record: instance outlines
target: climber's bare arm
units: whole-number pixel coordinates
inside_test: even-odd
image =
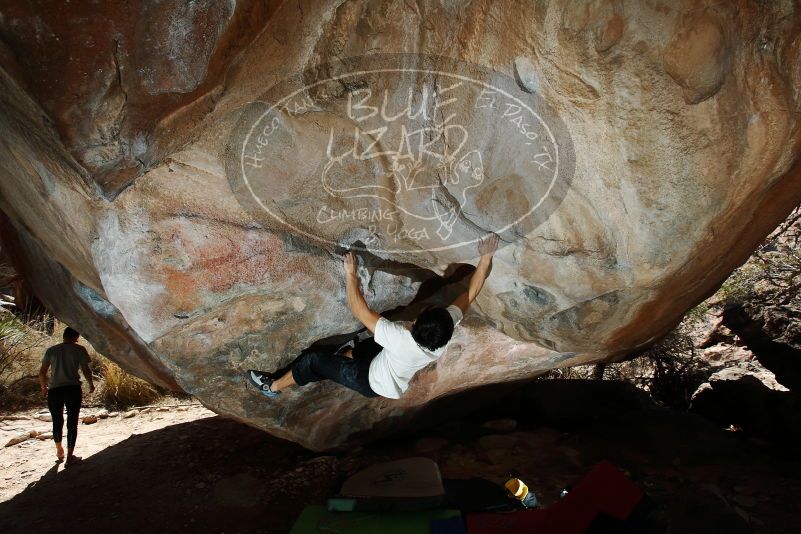
[[[479,294],[489,273],[493,256],[497,248],[499,238],[496,234],[492,233],[484,237],[479,243],[478,247],[481,257],[473,273],[469,282],[468,290],[455,299],[453,304],[459,307],[464,314],[470,305]]]
[[[348,305],[354,317],[360,321],[371,333],[375,333],[375,328],[380,315],[369,308],[364,298],[362,293],[356,268],[356,259],[352,252],[347,252],[344,257],[344,264],[346,283],[346,288]]]

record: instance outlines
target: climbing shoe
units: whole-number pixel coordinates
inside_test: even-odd
[[[256,370],[248,370],[245,374],[248,381],[253,385],[266,397],[272,398],[280,395],[280,392],[271,391],[271,386],[273,381],[267,374]]]

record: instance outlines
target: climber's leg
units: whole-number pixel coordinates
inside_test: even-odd
[[[349,358],[341,354],[334,354],[330,347],[305,351],[293,364],[290,372],[295,383],[301,386],[323,380],[330,380],[368,397],[377,396],[369,386],[369,360],[362,358]],[[353,354],[357,353],[358,344],[353,350]]]

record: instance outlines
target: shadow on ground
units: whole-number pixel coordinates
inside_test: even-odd
[[[79,464],[57,471],[57,465],[12,500],[0,504],[0,533],[62,530],[72,532],[254,532],[286,532],[303,507],[303,503],[286,497],[272,485],[270,474],[289,471],[311,457],[311,453],[294,444],[273,438],[262,432],[236,422],[216,417],[176,425],[130,438],[88,458]],[[332,489],[325,478],[309,489],[309,500]],[[268,513],[265,505],[282,513]]]
[[[461,415],[452,401],[433,406],[422,416],[437,426],[332,455],[317,454],[232,421],[214,417],[138,435],[87,458],[85,462],[63,471],[51,470],[10,501],[0,504],[0,531],[10,533],[62,529],[84,532],[287,532],[305,505],[325,502],[349,474],[374,462],[425,454],[438,462],[445,478],[483,477],[500,483],[512,472],[528,483],[545,506],[555,501],[561,488],[575,484],[596,462],[607,458],[625,470],[646,492],[652,505],[643,532],[800,532],[801,520],[796,510],[801,494],[801,465],[793,449],[728,432],[698,417],[658,408],[630,385],[608,381],[539,381],[507,394],[468,415]],[[492,428],[482,426],[488,419],[508,418]]]

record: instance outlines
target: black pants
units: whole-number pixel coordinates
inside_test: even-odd
[[[55,388],[48,390],[48,407],[51,414],[53,426],[53,437],[55,442],[61,442],[63,429],[64,418],[63,413],[65,406],[67,411],[67,448],[74,448],[76,443],[79,412],[81,407],[82,397],[81,385],[74,386],[64,386]]]
[[[331,380],[361,394],[366,397],[374,397],[378,396],[369,385],[369,368],[371,361],[381,352],[382,347],[375,342],[374,338],[370,337],[358,343],[352,350],[353,359],[335,353],[338,347],[334,346],[325,346],[315,347],[303,352],[292,365],[291,370],[295,382],[301,386],[314,382],[325,380]]]

